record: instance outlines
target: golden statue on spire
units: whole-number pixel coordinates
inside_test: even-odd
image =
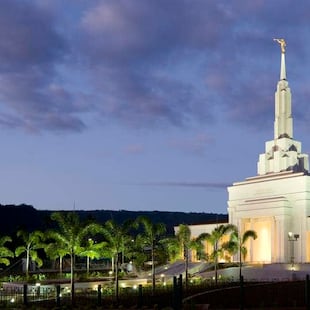
[[[281,51],[284,55],[285,51],[286,43],[284,39],[283,38],[281,39],[275,39],[277,38],[273,39],[275,41],[279,43],[281,48]]]

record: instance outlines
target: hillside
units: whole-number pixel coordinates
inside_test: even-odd
[[[173,226],[180,224],[200,224],[214,222],[219,222],[227,221],[227,214],[197,213],[192,212],[188,213],[182,212],[145,211],[131,211],[121,210],[117,211],[109,210],[102,210],[82,211],[75,211],[80,215],[81,219],[95,220],[99,223],[103,223],[108,220],[112,219],[121,224],[125,219],[134,219],[139,216],[143,215],[149,217],[154,223],[163,222],[167,227],[167,234],[173,234]],[[0,205],[0,235],[13,235],[18,229],[22,229],[32,231],[37,229],[44,230],[53,225],[50,219],[50,214],[55,211],[37,210],[32,206],[23,204],[21,205]]]

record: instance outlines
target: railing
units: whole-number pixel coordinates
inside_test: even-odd
[[[113,283],[100,284],[95,288],[86,288],[82,286],[77,286],[75,292],[75,301],[77,305],[83,305],[87,304],[90,308],[95,308],[101,306],[108,308],[113,304],[117,303],[124,308],[148,306],[171,307],[174,309],[180,309],[184,300],[183,306],[197,304],[202,304],[221,305],[223,309],[228,305],[238,307],[240,300],[240,287],[238,282],[219,281],[218,286],[214,287],[214,282],[204,281],[198,284],[189,284],[186,289],[181,277],[174,279],[174,285],[169,285],[157,284],[154,295],[150,285],[119,288],[119,300],[116,302],[114,287]],[[309,276],[306,281],[299,281],[259,283],[245,282],[243,288],[244,304],[247,306],[265,306],[276,305],[280,306],[285,303],[297,306],[310,306],[310,295]],[[0,309],[16,308],[21,305],[32,305],[36,304],[48,309],[72,303],[71,298],[70,289],[68,284],[45,285],[19,284],[11,284],[0,290]],[[228,304],[223,304],[227,301]]]

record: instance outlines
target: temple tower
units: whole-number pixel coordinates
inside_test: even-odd
[[[280,76],[275,94],[275,106],[274,139],[265,143],[265,153],[259,155],[259,160],[257,164],[257,176],[250,177],[243,181],[235,183],[228,188],[229,199],[228,204],[229,222],[237,226],[241,233],[249,229],[255,230],[258,235],[258,239],[249,241],[249,253],[247,260],[252,262],[279,263],[290,263],[292,259],[296,262],[310,262],[310,183],[308,155],[301,153],[301,142],[293,140],[293,121],[292,114],[291,93],[286,75],[285,52],[286,43],[283,39],[274,39],[281,45],[281,57]],[[291,242],[289,235],[298,235],[296,242]]]
[[[267,141],[265,145],[265,153],[260,155],[259,158],[257,170],[258,170],[258,175],[264,175],[269,173],[273,173],[285,171],[304,172],[308,172],[309,168],[309,164],[308,155],[304,154],[301,154],[301,143],[293,139],[293,124],[291,100],[291,93],[288,82],[286,79],[285,49],[281,49],[281,60],[280,79],[277,84],[277,89],[275,93],[275,110],[274,133],[274,140]]]

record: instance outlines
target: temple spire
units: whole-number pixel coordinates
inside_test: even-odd
[[[280,76],[280,80],[286,80],[286,73],[285,58],[285,53],[282,53],[281,56],[281,67]]]
[[[285,55],[285,51],[286,43],[284,39],[273,39],[280,44],[281,50],[281,59],[280,80],[278,81],[277,90],[275,94],[275,112],[274,135],[274,139],[279,139],[284,137],[289,138],[293,138],[293,122],[291,108],[291,94],[289,86],[286,78]]]
[[[291,99],[291,93],[288,82],[286,79],[285,52],[286,43],[284,39],[275,39],[273,40],[280,44],[281,50],[281,60],[280,79],[277,84],[277,88],[275,94],[275,110],[274,133],[274,139],[265,143],[265,153],[260,154],[258,164],[258,175],[264,175],[272,173],[277,173],[285,171],[301,172],[308,173],[309,167],[308,155],[301,153],[301,143],[293,139],[293,125]]]

